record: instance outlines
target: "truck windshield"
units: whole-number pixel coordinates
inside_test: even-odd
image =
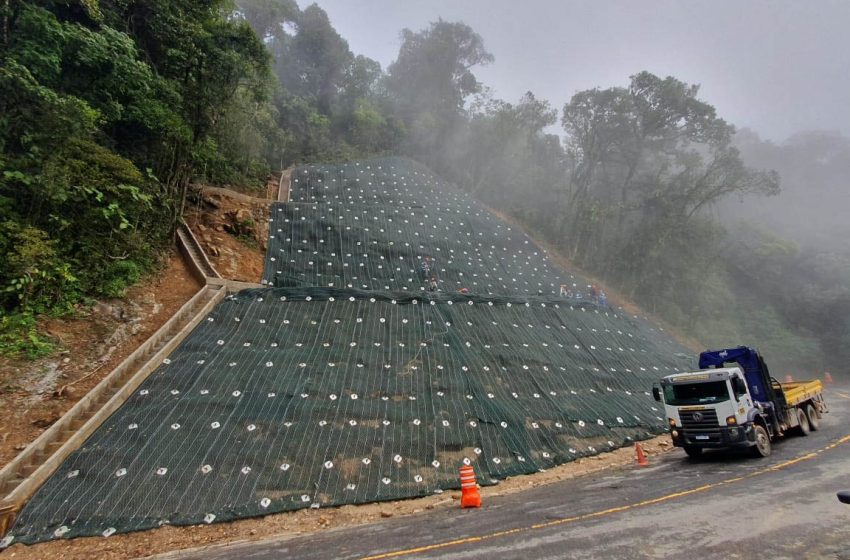
[[[674,406],[692,405],[727,401],[730,398],[726,381],[714,381],[716,382],[694,383],[688,384],[664,385],[664,391],[665,403]]]

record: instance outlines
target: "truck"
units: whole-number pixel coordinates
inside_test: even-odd
[[[823,397],[823,386],[819,380],[780,383],[770,375],[767,365],[757,350],[746,346],[704,351],[699,355],[699,371],[676,373],[662,378],[659,385],[653,387],[653,397],[664,405],[673,445],[684,449],[689,457],[698,458],[705,449],[730,448],[748,448],[755,457],[767,457],[771,453],[772,441],[791,433],[804,436],[819,428],[820,419],[828,410]]]

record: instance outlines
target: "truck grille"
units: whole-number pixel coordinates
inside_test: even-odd
[[[680,417],[683,427],[682,431],[686,443],[691,445],[696,444],[713,444],[717,445],[722,443],[722,437],[717,417],[716,411],[711,409],[706,410],[692,411],[680,411]]]
[[[719,425],[716,411],[711,408],[706,410],[692,411],[680,411],[680,416],[684,430],[690,430],[699,431],[707,429],[716,429]],[[693,417],[696,415],[698,418]]]

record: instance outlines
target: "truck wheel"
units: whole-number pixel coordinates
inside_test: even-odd
[[[756,424],[754,427],[756,445],[751,448],[752,454],[756,457],[768,457],[771,452],[771,445],[770,438],[766,429],[762,425]]]
[[[810,426],[808,418],[805,411],[801,409],[797,409],[798,421],[799,425],[798,430],[798,434],[802,436],[807,436],[810,432]]]
[[[814,407],[810,404],[806,406],[806,415],[808,419],[811,431],[817,431],[819,428],[819,417]]]
[[[683,448],[689,458],[695,460],[701,458],[703,449],[699,447],[688,446],[684,446]]]

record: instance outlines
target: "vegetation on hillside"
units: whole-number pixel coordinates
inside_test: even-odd
[[[116,296],[153,266],[181,214],[188,183],[195,178],[218,184],[256,184],[272,170],[300,162],[338,160],[389,152],[406,154],[425,163],[493,207],[514,216],[581,266],[677,327],[711,345],[751,343],[792,364],[821,367],[828,356],[843,357],[850,328],[839,319],[826,321],[831,310],[848,306],[846,260],[822,252],[816,258],[776,232],[734,226],[729,204],[736,200],[782,199],[776,168],[784,159],[722,120],[694,85],[640,71],[626,84],[577,92],[560,111],[530,92],[514,103],[493,98],[473,72],[494,60],[478,33],[463,23],[438,20],[420,31],[402,30],[398,58],[384,70],[375,60],[353,53],[317,4],[300,9],[294,0],[179,1],[10,0],[0,7],[0,255],[0,301],[4,314],[0,343],[6,351],[50,349],[38,336],[33,317],[40,313],[66,311],[86,297]],[[564,139],[550,131],[560,123]]]
[[[169,2],[158,0],[101,4],[95,0],[37,2],[14,0],[3,3],[0,63],[0,253],[5,256],[0,272],[0,304],[6,312],[3,318],[3,347],[14,346],[15,326],[28,325],[30,338],[33,314],[65,311],[85,296],[118,296],[155,263],[155,253],[167,240],[179,216],[186,187],[197,166],[209,160],[238,161],[239,151],[222,152],[214,132],[239,99],[261,100],[268,95],[269,55],[247,24],[227,18],[220,2]],[[48,348],[39,343],[29,346],[31,353]]]

